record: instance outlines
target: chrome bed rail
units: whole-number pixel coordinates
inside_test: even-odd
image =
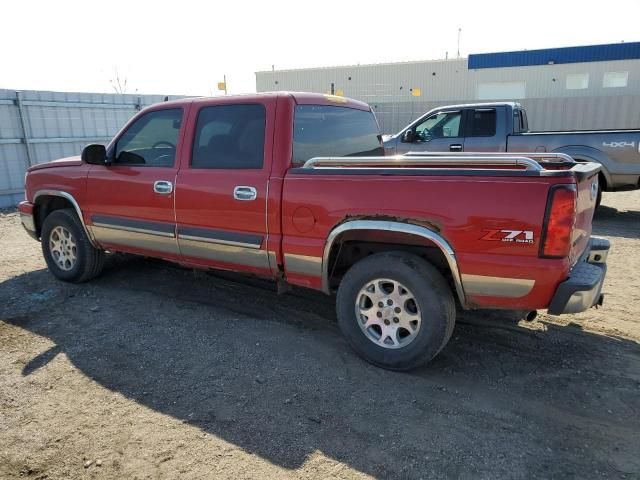
[[[480,166],[495,167],[513,166],[516,171],[526,170],[539,172],[545,169],[538,162],[526,156],[509,154],[510,155],[496,155],[492,153],[488,153],[480,155],[419,155],[415,154],[399,156],[377,157],[317,157],[307,160],[301,168],[322,168],[349,167],[382,167],[386,168],[407,167],[459,166],[465,166],[476,167]]]
[[[513,156],[530,158],[539,161],[544,161],[547,159],[556,162],[577,163],[572,157],[565,153],[551,152],[468,152],[455,152],[453,155],[457,157],[467,157],[471,158],[491,156],[502,157],[513,157]],[[432,152],[410,151],[404,155],[406,156],[413,157],[447,157],[453,154],[449,152]]]

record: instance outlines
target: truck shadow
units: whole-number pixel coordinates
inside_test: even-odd
[[[640,238],[640,211],[624,210],[621,211],[612,206],[602,205],[596,210],[593,221],[593,233],[599,235],[636,239]]]
[[[590,333],[577,327],[542,322],[537,329],[527,328],[518,316],[501,312],[464,313],[448,346],[431,365],[410,373],[394,373],[372,367],[355,356],[340,337],[335,321],[333,300],[315,292],[299,291],[277,297],[272,286],[259,280],[237,282],[233,275],[194,273],[157,261],[132,257],[111,258],[105,275],[90,284],[78,286],[58,283],[45,271],[30,272],[0,284],[0,302],[10,293],[39,294],[31,303],[4,306],[3,320],[51,340],[55,346],[31,359],[22,370],[23,375],[45,374],[48,362],[62,352],[76,368],[96,382],[145,406],[195,426],[288,469],[298,468],[316,451],[373,476],[413,478],[428,476],[525,476],[590,475],[594,470],[619,475],[617,460],[640,471],[633,433],[638,431],[637,375],[640,370],[640,350],[637,342]],[[603,404],[617,415],[606,414]]]

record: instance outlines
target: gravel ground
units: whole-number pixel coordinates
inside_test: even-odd
[[[368,365],[353,354],[338,333],[332,299],[301,289],[279,297],[271,284],[254,279],[241,281],[231,274],[196,273],[159,261],[128,256],[111,256],[102,277],[82,286],[59,283],[46,270],[38,245],[23,232],[16,212],[1,212],[0,299],[0,478],[58,479],[63,478],[392,478],[640,478],[640,328],[637,322],[640,311],[640,192],[607,194],[594,222],[594,232],[612,240],[604,308],[562,318],[541,314],[532,324],[511,313],[488,311],[461,314],[451,342],[433,363],[412,373],[392,373]]]

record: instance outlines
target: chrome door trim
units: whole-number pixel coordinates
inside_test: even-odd
[[[262,249],[265,237],[259,234],[243,233],[200,227],[177,226],[177,237],[180,250],[184,256],[248,266],[269,269],[269,257],[266,249]]]
[[[165,237],[171,238],[175,238],[175,225],[169,223],[154,221],[132,219],[131,218],[107,215],[92,215],[91,220],[93,225],[98,227],[133,232]]]
[[[191,227],[182,225],[177,227],[177,232],[179,239],[234,246],[253,249],[260,249],[264,241],[264,237],[260,234],[242,233],[203,227]]]
[[[207,243],[224,245],[233,246],[252,249],[261,249],[261,244],[246,243],[234,241],[217,239],[190,235],[180,234],[179,232],[178,237],[179,240],[187,240]]]
[[[145,231],[137,231],[130,229],[99,226],[94,224],[93,228],[99,241],[108,244],[122,245],[124,247],[130,247],[164,253],[169,253],[175,255],[179,255],[179,251],[177,245],[173,236],[153,234]]]
[[[174,238],[175,236],[173,233],[161,232],[153,230],[149,230],[140,228],[121,226],[116,226],[111,224],[107,224],[98,222],[93,222],[93,226],[108,229],[118,230],[144,234],[165,237],[170,238]]]
[[[99,248],[92,231],[87,227],[84,220],[83,215],[78,203],[72,195],[64,191],[56,190],[51,190],[48,189],[44,190],[40,190],[35,193],[33,199],[33,203],[36,204],[38,197],[43,196],[56,196],[64,198],[68,200],[73,206],[77,214],[85,232],[92,246],[96,248]]]
[[[322,265],[322,279],[323,291],[328,294],[330,293],[329,280],[329,257],[332,246],[339,235],[345,232],[355,230],[376,230],[397,232],[421,237],[430,241],[436,245],[442,252],[446,259],[452,275],[459,300],[464,309],[466,305],[465,295],[454,251],[448,242],[441,236],[435,232],[425,227],[411,224],[389,221],[367,220],[354,220],[342,223],[331,231],[326,241],[323,254]]]
[[[257,199],[257,191],[255,187],[251,186],[236,186],[234,188],[233,195],[235,200],[244,201],[252,201]]]

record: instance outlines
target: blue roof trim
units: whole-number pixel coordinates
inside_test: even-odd
[[[480,54],[471,54],[468,58],[468,69],[496,68],[553,64],[561,64],[617,60],[640,59],[640,42],[559,48]]]

